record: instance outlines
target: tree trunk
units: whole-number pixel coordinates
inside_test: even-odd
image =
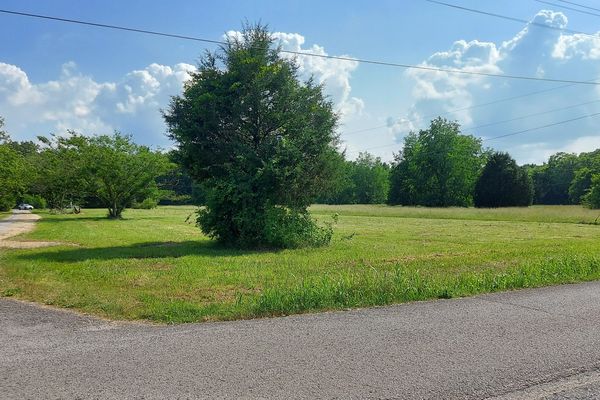
[[[122,208],[118,206],[118,202],[116,200],[112,202],[112,206],[108,208],[109,212],[109,218],[112,219],[119,219],[121,218]]]

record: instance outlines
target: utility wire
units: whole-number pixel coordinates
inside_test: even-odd
[[[594,16],[600,17],[600,14],[571,7],[554,3],[548,1],[542,0],[534,0],[540,3],[569,10],[589,15]]]
[[[488,138],[481,138],[482,142],[484,142],[527,133],[543,129],[576,121],[594,117],[600,115],[600,112],[596,112],[598,113],[588,114],[581,116],[544,125],[526,129]],[[371,147],[358,151],[353,151],[350,153],[357,153],[377,149],[397,146],[401,143],[395,143],[391,144]],[[508,121],[498,121],[500,122],[488,124],[488,126],[490,125],[503,123]],[[535,114],[526,116],[520,117],[521,119],[537,115]],[[576,107],[576,105],[572,106],[563,108],[564,109]],[[556,110],[552,110],[547,112],[555,112],[562,109],[558,109]],[[579,105],[587,104],[588,103],[583,103]]]
[[[519,75],[511,75],[441,68],[424,65],[415,65],[366,59],[355,58],[347,56],[336,56],[313,53],[288,50],[279,50],[283,53],[290,54],[297,56],[304,56],[353,62],[372,65],[395,67],[399,68],[441,72],[456,74],[482,76],[521,80],[549,82],[578,84],[589,85],[600,85],[600,82],[582,81],[578,80],[545,78]],[[0,9],[0,13],[63,22],[124,31],[153,35],[220,45],[227,45],[228,43],[224,41],[213,40],[196,37],[135,28],[86,21],[29,13]]]
[[[598,113],[589,114],[557,122],[533,128],[522,130],[515,132],[510,133],[489,138],[482,139],[482,141],[488,141],[513,136],[551,127],[575,121],[594,117],[600,115],[600,112],[596,112]]]
[[[481,128],[486,127],[493,126],[525,119],[537,116],[544,115],[560,111],[562,111],[579,107],[600,102],[600,98],[595,100],[589,101],[568,106],[540,112],[527,115],[490,123],[483,124],[475,126],[466,127],[465,130],[472,130]]]
[[[569,84],[567,85],[563,85],[552,88],[536,91],[514,96],[499,99],[488,102],[476,104],[468,107],[464,107],[441,113],[430,114],[420,117],[417,119],[412,119],[402,120],[403,117],[397,118],[396,124],[400,123],[405,124],[411,122],[416,122],[424,119],[452,114],[459,112],[497,104],[518,99],[548,92],[574,86],[574,84]],[[384,125],[380,125],[368,128],[361,129],[344,133],[344,136],[349,136],[360,133],[390,127],[387,123]]]
[[[599,36],[597,35],[575,30],[566,28],[562,28],[544,24],[519,18],[504,15],[475,9],[448,3],[442,1],[434,0],[423,0],[425,1],[434,4],[469,12],[493,17],[511,21],[516,22],[522,23],[552,30],[574,34],[578,34],[586,36],[598,38]]]
[[[580,4],[575,2],[564,0],[557,0],[563,3],[565,3],[577,6],[583,8],[592,10],[600,12],[600,8],[596,8]]]

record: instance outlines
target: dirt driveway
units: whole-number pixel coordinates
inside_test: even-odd
[[[12,215],[5,219],[0,220],[0,248],[32,248],[53,246],[61,243],[56,242],[34,241],[22,241],[10,240],[15,236],[32,231],[35,227],[36,221],[40,219],[39,215],[34,214],[29,211],[14,210]]]

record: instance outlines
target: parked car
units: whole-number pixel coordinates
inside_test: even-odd
[[[32,210],[35,208],[32,205],[24,203],[20,204],[18,206],[19,211],[20,210]]]

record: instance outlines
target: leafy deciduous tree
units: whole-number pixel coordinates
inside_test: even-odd
[[[448,121],[442,118],[437,118],[431,122],[429,129],[422,130],[417,133],[412,132],[405,138],[403,150],[396,158],[391,177],[391,188],[389,202],[393,204],[435,206],[439,207],[456,206],[468,206],[472,204],[472,196],[475,183],[484,162],[481,141],[473,136],[461,135],[459,123]]]
[[[23,158],[7,144],[0,144],[0,211],[5,211],[10,209],[15,206],[18,197],[24,188],[25,166]]]
[[[26,164],[23,156],[12,148],[12,142],[8,134],[2,129],[4,125],[4,119],[0,116],[0,211],[5,211],[10,209],[16,205],[17,198],[21,194],[25,187],[26,169]]]
[[[120,218],[124,209],[131,206],[134,201],[141,202],[157,192],[156,178],[167,172],[172,166],[166,155],[159,152],[151,151],[148,147],[135,144],[131,137],[116,133],[112,136],[104,135],[89,138],[84,153],[84,157],[86,165],[86,173],[90,178],[90,188],[108,209],[108,218]]]
[[[71,204],[78,205],[89,191],[89,178],[85,171],[86,162],[83,155],[83,151],[88,145],[88,138],[71,131],[65,136],[52,135],[50,138],[39,136],[38,139],[43,145],[39,153],[33,159],[36,172],[33,176],[30,191],[41,196],[47,200],[49,207],[58,210],[62,210]]]
[[[374,156],[368,153],[360,153],[356,161],[352,163],[352,180],[354,185],[355,197],[356,202],[360,204],[381,204],[387,201],[389,189],[389,169],[388,165],[382,162],[380,158]]]
[[[493,208],[498,207],[527,206],[531,205],[533,198],[533,188],[531,179],[526,170],[518,166],[515,161],[508,153],[503,153],[497,152],[490,155],[486,164],[475,186],[474,203],[475,207],[488,207]]]
[[[592,181],[591,188],[583,198],[583,202],[589,207],[593,209],[600,209],[600,174],[592,175]]]
[[[561,153],[557,153],[549,157],[548,162],[541,166],[534,167],[532,174],[535,195],[534,204],[572,204],[569,195],[569,188],[574,177],[578,162],[576,154]]]

